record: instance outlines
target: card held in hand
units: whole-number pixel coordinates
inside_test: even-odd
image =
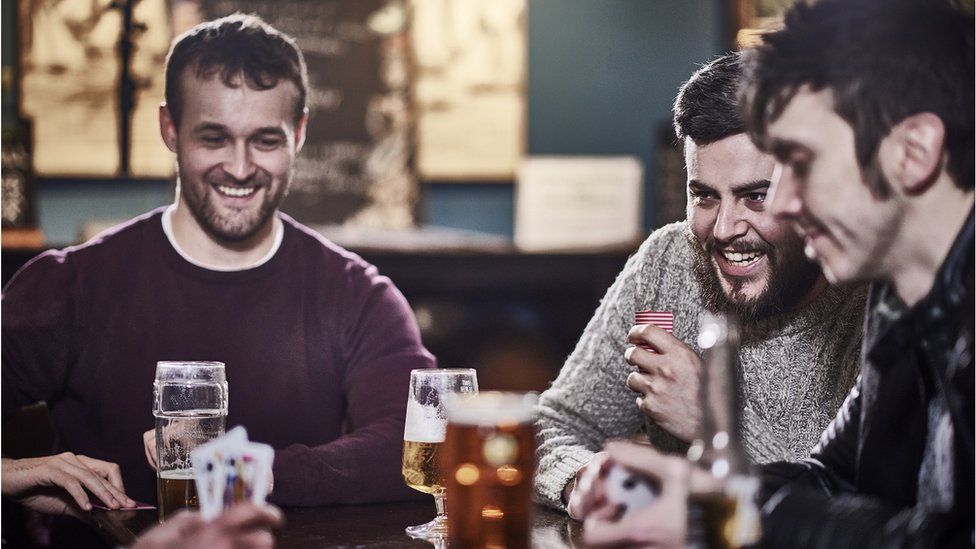
[[[641,325],[652,324],[673,334],[674,318],[672,311],[657,311],[649,310],[647,311],[639,311],[635,312],[635,325]],[[643,349],[652,352],[658,352],[648,345],[637,345]]]
[[[200,505],[201,516],[206,520],[211,520],[236,503],[250,501],[258,505],[263,504],[268,493],[274,450],[266,444],[255,443],[248,440],[246,430],[239,425],[225,434],[195,449],[191,454]]]

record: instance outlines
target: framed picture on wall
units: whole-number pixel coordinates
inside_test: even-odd
[[[419,177],[426,181],[512,181],[526,149],[526,102],[527,33],[526,26],[527,0],[412,0],[411,48],[413,65],[412,97],[415,115],[416,153],[415,164]]]
[[[757,44],[762,33],[775,29],[781,22],[784,14],[797,0],[730,0],[731,27],[733,42],[732,46],[736,49],[742,49]]]
[[[173,175],[174,165],[171,156],[159,137],[158,108],[163,98],[164,81],[163,68],[171,37],[167,0],[131,0],[115,2],[83,0],[18,0],[18,65],[20,77],[19,109],[22,116],[31,121],[33,133],[32,164],[38,177],[124,178],[164,178]],[[132,50],[124,66],[120,51],[120,41],[124,35],[132,41]],[[129,76],[124,85],[132,92],[123,110],[121,98],[123,66]],[[129,13],[132,22],[126,33],[124,11]]]

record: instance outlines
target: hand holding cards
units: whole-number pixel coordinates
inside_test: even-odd
[[[274,451],[270,446],[248,441],[246,430],[242,426],[238,426],[225,434],[195,449],[191,454],[199,500],[201,516],[206,520],[211,520],[236,503],[249,501],[257,505],[263,504],[268,494]]]
[[[620,518],[649,505],[653,502],[659,490],[647,479],[630,471],[618,464],[614,463],[607,473],[605,480],[605,497],[608,502],[617,506]]]

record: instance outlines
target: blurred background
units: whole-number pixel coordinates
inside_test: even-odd
[[[310,68],[309,131],[283,210],[366,258],[392,279],[411,302],[426,343],[444,367],[477,367],[482,389],[543,390],[554,377],[619,268],[651,229],[684,217],[684,176],[681,155],[670,128],[670,107],[678,87],[700,65],[743,42],[792,2],[783,0],[6,0],[2,1],[3,129],[2,277],[4,285],[22,264],[43,250],[83,242],[106,227],[173,201],[174,159],[158,139],[157,110],[163,94],[163,66],[170,39],[197,22],[237,11],[253,12],[297,38]]]

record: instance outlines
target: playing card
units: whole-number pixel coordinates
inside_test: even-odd
[[[273,449],[269,446],[248,441],[246,432],[243,427],[236,427],[222,436],[199,447],[191,453],[196,480],[201,515],[205,520],[210,520],[235,503],[250,500],[258,504],[263,503],[266,496],[273,457]]]
[[[639,311],[635,313],[635,324],[640,325],[652,324],[673,334],[673,328],[674,320],[672,311]],[[647,345],[638,345],[643,349],[652,352],[656,352],[653,348]]]
[[[243,497],[258,505],[263,504],[267,496],[274,454],[273,448],[268,445],[253,442],[249,442],[244,445],[244,450],[238,461],[238,474],[243,486]]]
[[[617,505],[621,517],[651,504],[656,497],[657,491],[650,481],[629,471],[620,465],[613,464],[607,474],[605,485],[605,496],[608,502]]]
[[[241,444],[246,440],[246,432],[241,428],[235,428],[221,436],[214,439],[198,447],[191,452],[191,460],[193,467],[201,515],[206,521],[218,516],[223,508],[223,499],[225,458],[229,454],[231,446]]]

